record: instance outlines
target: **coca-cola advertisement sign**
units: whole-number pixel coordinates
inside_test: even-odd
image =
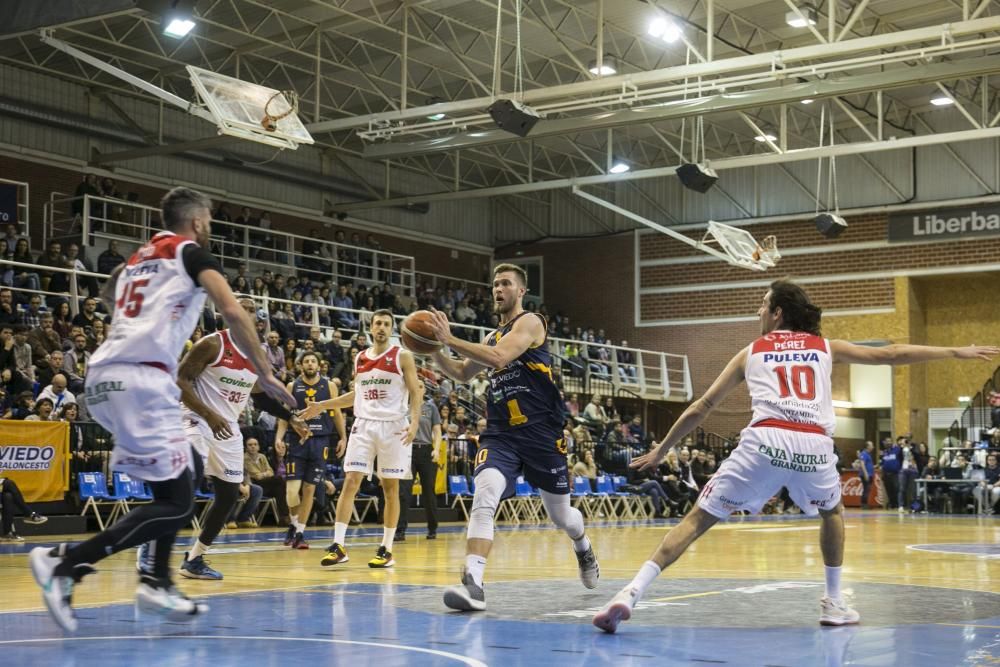
[[[855,472],[842,472],[841,477],[841,488],[844,507],[858,507],[862,505],[861,498],[863,490],[863,486],[860,476]],[[866,504],[871,507],[881,506],[885,498],[885,493],[880,474],[876,472],[875,481],[869,491],[869,499]]]

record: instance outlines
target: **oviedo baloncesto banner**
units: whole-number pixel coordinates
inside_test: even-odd
[[[67,422],[20,421],[0,420],[0,476],[14,479],[28,502],[63,500],[63,493],[68,489],[68,451],[69,431]]]

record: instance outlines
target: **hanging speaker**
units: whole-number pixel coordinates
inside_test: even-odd
[[[716,172],[706,166],[694,163],[686,163],[677,168],[676,174],[684,186],[701,193],[705,193],[717,182],[718,178]]]
[[[540,118],[537,112],[530,108],[512,100],[506,99],[498,99],[486,109],[497,126],[501,129],[525,138],[533,128]]]
[[[841,216],[829,213],[823,213],[816,216],[813,221],[818,231],[826,238],[831,239],[838,237],[848,226],[845,220]]]

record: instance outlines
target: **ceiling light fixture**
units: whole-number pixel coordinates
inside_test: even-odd
[[[942,96],[935,97],[930,100],[930,103],[935,106],[947,106],[951,105],[955,103],[954,99],[949,96],[941,95]]]
[[[773,142],[777,140],[777,136],[767,133],[762,135],[758,135],[754,137],[755,141],[762,143],[769,141]]]
[[[613,163],[609,170],[610,173],[615,174],[620,174],[628,172],[631,168],[629,164],[621,160],[616,159]]]
[[[186,36],[197,25],[194,21],[184,18],[171,18],[163,31],[163,35],[178,39]]]
[[[786,22],[789,26],[797,28],[804,28],[811,25],[816,25],[817,21],[817,13],[815,9],[807,6],[803,6],[797,11],[790,11],[786,13]]]
[[[806,105],[811,104],[815,101],[811,98],[807,98],[800,101],[801,104]]]
[[[666,42],[671,43],[675,42],[681,37],[681,29],[672,21],[662,16],[658,16],[651,21],[646,33],[655,38],[659,38]]]
[[[161,16],[162,31],[164,35],[176,39],[180,39],[186,36],[195,28],[193,0],[167,0],[164,4],[165,8]]]
[[[609,57],[605,57],[602,62],[603,63],[598,67],[596,60],[590,62],[589,67],[589,72],[592,74],[602,76],[608,76],[616,74],[617,70],[613,59]]]

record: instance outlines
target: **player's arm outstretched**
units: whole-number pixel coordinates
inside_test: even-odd
[[[446,346],[461,355],[464,359],[453,360],[444,349],[438,351],[433,355],[433,359],[446,375],[457,381],[467,382],[484,368],[502,369],[519,357],[531,347],[543,341],[546,333],[539,317],[522,317],[517,320],[509,333],[503,336],[495,346],[469,342],[456,337],[451,334],[449,323],[444,313],[434,310],[431,324],[436,338]]]
[[[354,406],[354,392],[353,390],[332,398],[322,401],[315,401],[308,404],[299,414],[305,419],[313,419],[324,411],[331,410],[335,410],[339,411]],[[345,433],[340,429],[343,425],[343,417],[341,412],[341,421],[338,427],[338,432],[342,438],[346,437]]]
[[[295,414],[286,406],[264,392],[258,380],[254,385],[251,391],[251,399],[256,409],[262,411],[267,412],[285,423],[285,428],[281,430],[283,437],[289,425],[295,430],[301,441],[308,439],[311,435],[309,427],[301,417]]]
[[[874,347],[858,345],[842,340],[830,340],[830,347],[834,363],[852,363],[870,365],[903,365],[945,359],[978,360],[989,360],[1000,353],[1000,347],[971,345],[962,347],[944,347],[904,344],[896,344],[880,347]]]
[[[194,389],[194,383],[204,370],[217,359],[221,351],[221,342],[218,336],[213,335],[203,337],[183,357],[178,368],[177,384],[181,391],[181,400],[185,406],[204,420],[217,440],[227,440],[234,437],[229,422],[207,405],[197,394]]]
[[[424,394],[424,386],[416,371],[416,365],[412,353],[402,349],[399,354],[399,360],[404,382],[408,393],[409,405],[409,426],[404,434],[404,445],[409,446],[415,438],[418,431],[420,420]]]
[[[229,327],[230,334],[239,349],[245,353],[258,375],[258,382],[262,390],[276,400],[291,406],[295,406],[295,398],[275,376],[257,337],[255,327],[235,297],[229,285],[222,274],[214,268],[205,268],[198,273],[197,280],[219,310]]]
[[[696,428],[727,395],[745,379],[744,372],[748,351],[745,347],[732,359],[706,392],[686,409],[674,424],[656,449],[632,460],[629,467],[652,471],[662,462],[669,450],[675,447],[685,436]]]
[[[346,428],[346,421],[343,412],[341,408],[334,408],[332,412],[333,419],[338,435],[338,442],[335,448],[335,455],[339,458],[343,456],[346,450],[347,439]],[[338,386],[330,380],[327,380],[329,394],[333,397],[337,397],[339,390]],[[351,404],[353,405],[353,395]]]

